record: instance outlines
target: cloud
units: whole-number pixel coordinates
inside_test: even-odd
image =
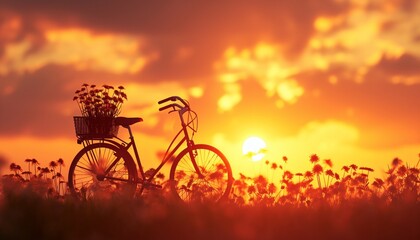
[[[71,67],[49,65],[36,71],[23,75],[16,74],[0,77],[0,110],[3,114],[0,120],[0,135],[7,136],[13,136],[62,137],[74,137],[73,116],[81,114],[76,103],[72,101],[75,91],[85,82],[99,86],[106,84],[115,86],[124,85],[128,98],[122,108],[122,115],[130,117],[141,117],[145,120],[141,125],[142,132],[151,135],[164,135],[171,131],[173,126],[169,120],[165,119],[166,113],[159,113],[157,101],[170,96],[178,95],[189,100],[202,97],[203,87],[199,85],[187,86],[179,82],[170,81],[154,83],[137,81],[127,81],[124,76],[107,73],[99,73],[95,71],[76,71]]]
[[[219,111],[228,111],[230,110],[241,101],[242,97],[240,91],[240,85],[236,83],[228,83],[224,85],[225,92],[224,95],[219,98],[218,103],[218,107]]]
[[[335,84],[345,79],[359,83],[366,81],[372,81],[372,77],[377,81],[390,81],[394,83],[415,84],[419,81],[418,71],[414,66],[418,65],[417,61],[420,51],[410,29],[417,33],[416,24],[420,23],[420,19],[413,11],[409,11],[406,5],[395,2],[387,7],[376,3],[368,4],[356,1],[351,4],[350,10],[339,14],[319,14],[313,18],[313,32],[306,38],[308,42],[299,53],[291,58],[283,42],[260,42],[251,47],[239,49],[234,47],[226,48],[224,56],[216,64],[219,81],[226,85],[226,90],[220,101],[225,107],[218,106],[225,110],[230,110],[242,99],[244,94],[236,84],[240,81],[252,79],[258,81],[267,91],[268,96],[278,95],[277,106],[283,107],[287,104],[295,104],[307,92],[298,76],[313,71],[330,72],[328,78],[330,83]],[[411,3],[407,5],[420,9],[420,4]],[[372,74],[379,69],[384,75]],[[386,24],[392,22],[392,27],[384,28]],[[392,72],[393,77],[388,78],[387,74]],[[228,99],[233,99],[230,103],[226,103]],[[385,71],[385,65],[390,67]],[[337,74],[336,69],[342,69]]]
[[[43,136],[50,135],[61,135],[69,132],[62,126],[67,124],[71,127],[71,122],[68,122],[63,114],[69,106],[61,104],[71,98],[69,92],[66,88],[66,81],[72,78],[65,74],[65,69],[54,67],[48,67],[27,75],[20,76],[14,75],[0,78],[1,88],[7,90],[0,94],[0,110],[2,114],[0,121],[0,131],[2,135],[10,135],[26,133]]]
[[[398,57],[387,56],[383,56],[376,66],[371,70],[382,75],[382,77],[393,83],[398,84],[402,84],[411,85],[420,83],[420,70],[418,66],[420,66],[420,56],[418,57],[414,56],[410,54],[404,54]]]
[[[49,30],[45,32],[45,44],[36,51],[32,50],[32,42],[28,39],[15,43],[5,45],[5,53],[0,61],[1,65],[0,74],[6,75],[10,72],[15,72],[19,73],[28,72],[32,72],[49,64],[54,64],[72,66],[77,70],[89,70],[110,72],[118,74],[125,73],[133,74],[140,72],[148,62],[153,60],[156,56],[141,54],[141,40],[129,36],[111,35],[94,35],[90,31],[82,29],[68,29],[64,30]]]
[[[276,100],[279,106],[286,104],[294,104],[305,91],[293,77],[300,69],[294,66],[286,60],[279,46],[274,44],[262,43],[258,43],[255,47],[238,50],[232,46],[226,50],[223,59],[215,63],[219,81],[224,84],[225,94],[219,100],[219,109],[222,111],[231,110],[234,106],[238,104],[241,99],[241,95],[239,83],[242,81],[257,81],[266,91],[268,96],[277,96]]]
[[[418,1],[394,1],[387,3],[379,1],[294,1],[188,2],[135,1],[94,3],[85,1],[5,0],[0,2],[0,107],[2,114],[0,134],[4,136],[27,135],[43,137],[74,136],[72,116],[78,113],[72,98],[74,90],[84,83],[124,85],[128,87],[129,100],[123,110],[128,115],[144,117],[145,121],[140,128],[147,136],[167,134],[176,124],[157,113],[156,100],[167,95],[179,94],[187,97],[199,113],[201,130],[205,139],[220,130],[229,142],[251,132],[269,132],[274,140],[278,136],[297,136],[303,128],[312,122],[324,123],[333,120],[348,127],[341,135],[351,134],[352,127],[358,130],[358,144],[361,148],[398,149],[394,146],[410,146],[420,141],[418,134],[419,76],[416,67],[419,63],[420,50],[418,42],[419,6]],[[327,127],[318,123],[311,134]]]
[[[320,14],[332,16],[345,12],[348,8],[348,4],[331,0],[319,2],[296,1],[292,3],[282,2],[259,2],[247,1],[239,3],[231,2],[192,2],[181,4],[175,2],[147,1],[126,1],[122,4],[115,2],[107,2],[99,5],[78,1],[52,3],[48,1],[5,1],[0,2],[1,8],[20,19],[23,31],[31,30],[31,36],[37,35],[42,37],[46,31],[61,29],[86,29],[98,35],[111,33],[117,36],[137,36],[150,42],[149,49],[159,53],[160,59],[144,69],[149,79],[153,76],[157,79],[177,75],[181,78],[195,78],[204,76],[212,73],[211,64],[219,58],[227,45],[235,45],[241,48],[250,47],[262,40],[268,40],[282,42],[285,54],[292,57],[297,55],[304,49],[313,29],[312,23],[315,17]]]
[[[351,69],[356,73],[353,80],[358,82],[365,81],[365,75],[371,68],[379,63],[383,56],[398,58],[405,54],[416,56],[420,56],[420,49],[413,36],[418,35],[420,31],[416,26],[420,23],[420,19],[414,9],[420,9],[420,4],[409,1],[395,1],[389,4],[384,4],[380,2],[353,1],[352,10],[343,15],[326,17],[320,16],[315,20],[314,25],[316,32],[312,35],[307,48],[302,55],[306,65],[314,62],[318,69],[325,70],[338,66],[343,66]],[[406,9],[409,4],[411,9]]]
[[[280,135],[286,136],[295,134],[304,125],[316,119],[321,121],[332,119],[348,123],[357,127],[360,131],[359,144],[364,147],[379,148],[413,144],[420,140],[417,133],[419,128],[417,122],[420,117],[416,107],[420,104],[418,94],[420,88],[419,84],[413,85],[395,84],[382,78],[386,74],[379,74],[376,70],[366,73],[365,82],[361,83],[355,82],[353,77],[355,73],[345,68],[336,68],[329,71],[311,70],[304,71],[294,77],[299,84],[305,91],[294,104],[288,104],[279,109],[276,100],[276,96],[269,96],[261,83],[253,79],[236,83],[239,89],[241,101],[228,111],[219,113],[220,122],[216,117],[212,117],[208,125],[212,125],[216,127],[210,127],[209,132],[218,130],[218,126],[224,126],[225,132],[233,139],[240,136],[242,132],[271,132],[273,136]],[[220,89],[214,88],[209,91],[220,91]],[[227,91],[222,88],[222,93]]]

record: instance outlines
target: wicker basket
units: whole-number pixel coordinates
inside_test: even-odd
[[[115,123],[115,118],[109,117],[90,117],[74,116],[74,121],[76,136],[80,139],[95,139],[112,138],[118,134],[118,127]]]

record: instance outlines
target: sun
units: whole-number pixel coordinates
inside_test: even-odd
[[[244,142],[242,146],[242,151],[244,155],[250,156],[253,161],[259,161],[263,159],[265,155],[266,148],[266,144],[261,138],[257,137],[248,137]]]

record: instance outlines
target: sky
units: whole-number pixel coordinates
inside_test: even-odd
[[[156,166],[160,161],[157,154],[166,148],[179,125],[176,116],[159,111],[157,101],[168,96],[177,95],[187,99],[199,116],[199,128],[194,141],[213,145],[221,149],[230,161],[235,174],[258,174],[264,171],[263,161],[281,162],[283,156],[288,156],[287,168],[295,172],[310,168],[309,157],[315,153],[322,159],[331,159],[337,171],[344,165],[353,164],[374,168],[376,176],[383,176],[393,158],[398,157],[411,166],[418,162],[420,150],[420,16],[420,2],[412,0],[348,0],[244,1],[103,1],[99,4],[93,1],[1,0],[0,6],[0,156],[8,162],[22,163],[27,158],[35,158],[44,163],[63,158],[67,165],[81,148],[76,142],[72,117],[80,114],[77,104],[73,100],[74,92],[84,83],[102,85],[124,86],[129,99],[123,106],[121,116],[141,117],[145,120],[133,128],[146,167]],[[242,155],[242,144],[249,136],[258,136],[266,142],[266,156],[259,164]],[[124,128],[119,132],[124,137]]]

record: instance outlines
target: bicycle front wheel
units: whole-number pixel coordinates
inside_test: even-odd
[[[231,189],[233,181],[232,172],[230,165],[226,158],[219,150],[212,146],[202,144],[198,144],[190,148],[185,149],[178,155],[174,161],[170,171],[171,189],[175,198],[180,199],[185,202],[217,202],[227,199]],[[196,171],[196,166],[200,170]]]
[[[83,148],[75,157],[69,169],[68,182],[70,191],[73,195],[83,199],[87,199],[98,198],[102,199],[120,195],[133,196],[136,188],[137,172],[133,159],[127,152],[114,145],[106,143],[96,143]]]

